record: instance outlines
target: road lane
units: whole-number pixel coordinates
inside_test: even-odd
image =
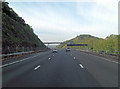
[[[39,65],[39,60],[41,63],[41,65],[43,65],[45,61],[48,61],[44,59],[48,58],[46,57],[50,57],[53,55],[49,53],[52,53],[50,52],[43,52],[45,53],[40,54],[42,53],[38,54],[35,55],[39,55],[28,60],[23,61],[12,65],[7,66],[2,68],[2,72],[3,78],[2,79],[3,83],[3,87],[6,83],[11,82],[11,80],[17,77],[22,74],[27,72],[32,69],[34,68],[32,67],[35,67],[38,63]]]
[[[19,87],[21,86],[26,87],[45,87],[43,86],[52,87],[80,87],[87,86],[85,87],[94,86],[100,86],[98,82],[95,80],[93,76],[89,74],[86,70],[79,67],[79,63],[74,60],[73,57],[70,56],[68,52],[67,54],[65,51],[59,51],[57,55],[56,53],[53,58],[52,56],[50,62],[45,59],[48,59],[49,57],[50,56],[46,57],[48,56],[43,57],[43,60],[45,61],[40,61],[38,56],[37,58],[36,56],[36,61],[31,62],[26,65],[20,65],[24,67],[14,69],[14,71],[10,74],[13,75],[11,80],[7,81],[4,86],[8,86]],[[40,65],[40,68],[35,71],[31,69],[34,68],[33,66],[33,64],[36,68],[37,65]],[[4,76],[3,81],[6,77],[7,79],[9,78],[5,76],[9,76],[11,77],[9,72],[9,75]],[[19,76],[15,76],[16,73],[20,75]],[[53,55],[52,53],[49,55]],[[44,64],[41,63],[44,62]]]
[[[98,80],[100,84],[104,87],[117,87],[118,85],[118,63],[108,61],[101,57],[96,56],[82,52],[74,51],[70,52],[76,57],[77,61],[82,62],[80,63],[84,64],[85,67],[86,65],[86,70],[93,75],[96,79],[97,80]]]
[[[59,50],[58,53],[53,54],[52,52],[43,53],[43,55],[39,54],[40,55],[36,57],[29,60],[23,61],[20,63],[15,64],[7,67],[3,67],[3,86],[6,87],[6,86],[9,87],[102,87],[117,87],[117,77],[118,77],[116,73],[117,73],[117,68],[116,64],[109,64],[106,60],[104,63],[104,60],[100,58],[101,59],[96,59],[96,57],[92,56],[91,55],[75,51],[67,52],[64,51],[66,50]],[[114,79],[113,80],[113,81],[110,80]]]

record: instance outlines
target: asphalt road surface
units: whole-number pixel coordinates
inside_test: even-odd
[[[58,50],[58,53],[52,53],[52,51],[38,53],[30,55],[25,56],[17,59],[12,59],[5,61],[3,61],[2,72],[3,76],[2,77],[3,87],[118,87],[118,63],[110,61],[107,61],[110,59],[107,59],[93,55],[81,52],[75,51],[66,52],[65,50]]]

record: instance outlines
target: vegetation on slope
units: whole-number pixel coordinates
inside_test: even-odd
[[[23,47],[21,48],[25,47],[24,48],[24,52],[26,47],[28,50],[32,49],[30,50],[37,48],[44,48],[46,47],[38,37],[38,36],[34,34],[33,29],[27,24],[25,22],[22,18],[23,17],[20,17],[15,13],[13,9],[9,7],[7,2],[3,2],[2,5],[2,43],[3,53],[15,52],[17,46],[18,48]],[[18,49],[20,50],[17,51],[23,51],[23,50]]]
[[[112,53],[116,51],[120,51],[118,49],[118,37],[120,36],[116,35],[113,35],[113,34],[109,36],[104,39],[96,37],[89,35],[83,35],[77,36],[77,37],[67,41],[63,42],[65,44],[61,44],[56,47],[61,48],[66,48],[67,46],[67,44],[88,44],[88,49],[91,50],[96,51],[94,50],[99,51],[107,51]],[[82,47],[78,46],[73,46],[69,48],[83,49],[85,49],[85,47],[80,46]]]

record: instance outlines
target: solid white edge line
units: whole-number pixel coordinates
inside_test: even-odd
[[[116,61],[110,60],[104,57],[98,56],[93,54],[82,52],[81,53],[89,55],[100,58],[109,62],[113,63],[120,64],[120,62],[118,61]]]
[[[21,61],[16,61],[8,64],[11,65],[16,63]]]
[[[39,66],[41,65],[38,65],[38,66],[33,69],[36,70],[41,67]]]
[[[120,64],[117,60],[117,62],[112,60],[110,60],[106,58],[94,55],[90,54],[92,56],[94,56],[102,59],[107,61],[115,63]]]
[[[5,64],[1,66],[0,67],[0,68],[3,67],[14,64],[19,62],[24,61],[28,59],[33,58],[39,56],[39,55],[30,57],[17,61],[12,62],[7,64]]]
[[[79,64],[81,68],[84,68],[82,64]]]

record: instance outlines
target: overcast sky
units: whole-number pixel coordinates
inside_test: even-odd
[[[109,36],[111,34],[118,34],[118,1],[120,0],[88,0],[82,1],[84,0],[77,0],[80,2],[72,2],[74,1],[70,2],[16,2],[12,0],[6,0],[9,2],[9,6],[12,7],[15,12],[24,19],[26,23],[30,25],[34,30],[34,31],[39,37],[43,42],[48,41],[63,41],[76,37],[77,35],[84,34],[88,34],[99,37],[104,38],[107,36]]]

